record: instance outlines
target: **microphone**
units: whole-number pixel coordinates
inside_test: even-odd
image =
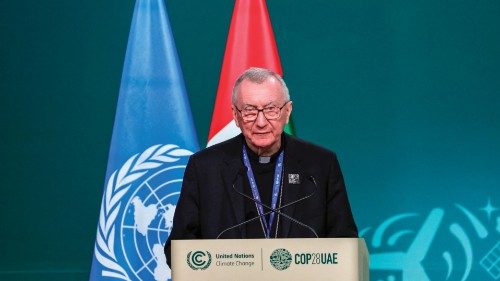
[[[306,178],[314,184],[314,190],[309,194],[303,197],[291,202],[277,208],[272,208],[266,204],[263,203],[239,191],[235,187],[235,182],[232,186],[233,190],[242,196],[264,207],[270,211],[249,219],[237,224],[227,228],[220,232],[216,239],[218,239],[226,232],[233,229],[249,223],[269,214],[274,212],[284,217],[297,224],[310,230],[314,234],[316,238],[320,238],[319,237],[314,229],[308,225],[280,211],[282,209],[291,206],[309,198],[315,194],[317,190],[317,184],[315,178],[311,175]]]

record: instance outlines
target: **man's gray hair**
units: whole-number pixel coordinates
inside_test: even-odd
[[[282,88],[282,93],[284,98],[286,102],[290,100],[289,91],[287,87],[285,82],[280,75],[270,70],[262,68],[252,67],[243,72],[236,81],[232,91],[232,103],[236,105],[237,96],[239,91],[240,85],[244,80],[248,80],[254,83],[261,84],[265,82],[268,78],[273,77],[281,84]]]

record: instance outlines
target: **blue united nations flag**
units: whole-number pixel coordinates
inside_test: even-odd
[[[171,275],[163,253],[163,246],[171,230],[173,216],[181,187],[184,170],[189,156],[199,149],[178,58],[163,0],[138,0],[136,3],[129,36],[109,156],[90,278],[92,280],[111,279],[134,280],[169,280]]]

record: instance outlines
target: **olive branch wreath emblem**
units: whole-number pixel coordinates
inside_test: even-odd
[[[206,251],[207,257],[208,255],[208,259],[207,261],[195,266],[195,264],[194,266],[191,258],[192,252],[192,251],[187,254],[187,256],[186,261],[189,267],[194,270],[199,270],[197,269],[205,270],[209,267],[212,261],[211,255],[210,252]],[[205,252],[201,251],[196,251],[193,255],[193,259],[195,255],[205,254]]]
[[[166,163],[173,163],[184,157],[192,155],[191,151],[179,148],[177,145],[171,144],[158,144],[147,148],[144,152],[136,154],[130,157],[121,168],[114,171],[108,180],[102,202],[96,238],[96,243],[94,251],[96,258],[106,270],[102,270],[102,276],[108,277],[112,277],[125,280],[131,280],[127,273],[117,261],[114,247],[116,226],[115,223],[122,206],[121,199],[129,190],[133,182],[147,174],[150,169],[154,169],[159,167]]]

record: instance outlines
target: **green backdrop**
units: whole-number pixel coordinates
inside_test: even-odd
[[[356,220],[372,254],[406,249],[426,219],[433,222],[436,231],[429,256],[421,262],[432,280],[494,280],[492,274],[479,263],[500,237],[500,191],[500,1],[423,1],[267,0],[285,76],[294,102],[293,118],[298,136],[336,151],[339,155]],[[103,1],[2,1],[0,5],[0,77],[1,113],[0,280],[84,280],[88,278],[115,109],[134,1],[113,0]],[[233,4],[231,0],[168,0],[167,5],[200,143],[205,145]],[[379,267],[376,256],[371,280],[408,280],[399,270]],[[472,248],[473,254],[464,249]]]

